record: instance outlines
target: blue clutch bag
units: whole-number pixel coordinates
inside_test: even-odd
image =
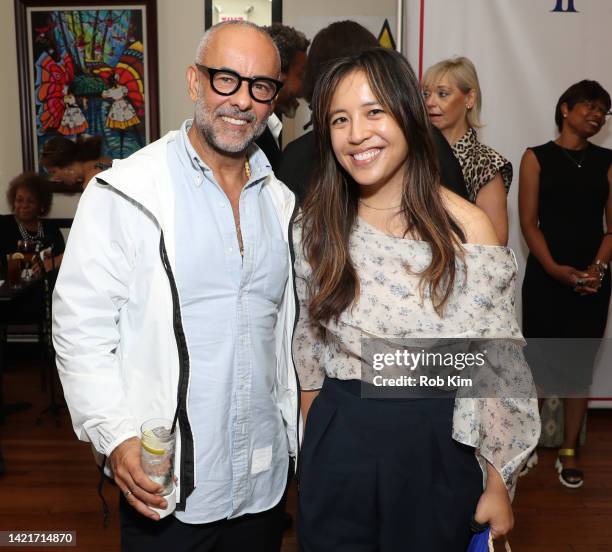
[[[470,529],[474,534],[466,552],[493,552],[493,542],[490,533],[490,528],[488,524],[479,524],[473,517],[470,524]],[[505,548],[506,552],[511,552],[510,546],[507,540],[504,541]]]
[[[486,529],[473,535],[468,548],[466,552],[489,552],[490,528],[487,527]]]

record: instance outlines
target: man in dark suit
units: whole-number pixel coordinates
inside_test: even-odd
[[[282,155],[279,138],[282,127],[281,116],[293,118],[299,105],[298,98],[302,97],[302,91],[305,67],[307,58],[306,52],[310,42],[303,33],[291,27],[278,23],[273,24],[265,28],[278,48],[281,60],[281,78],[283,85],[275,102],[274,112],[268,120],[268,124],[264,132],[256,141],[257,145],[264,151],[274,171],[278,169]]]

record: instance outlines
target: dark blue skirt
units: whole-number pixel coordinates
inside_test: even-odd
[[[482,473],[472,449],[451,439],[454,398],[412,399],[361,399],[361,382],[326,378],[322,390],[310,408],[299,465],[299,496],[298,535],[301,552],[465,552],[470,540],[469,524],[482,491]]]

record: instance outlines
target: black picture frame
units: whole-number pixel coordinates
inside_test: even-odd
[[[204,7],[204,28],[205,30],[209,29],[212,25],[213,19],[213,0],[205,0]],[[271,22],[282,22],[282,0],[271,0]]]
[[[72,128],[39,125],[40,112],[44,107],[37,104],[40,86],[37,82],[38,60],[34,57],[47,53],[51,59],[60,55],[61,45],[72,59],[72,78],[87,72],[95,65],[96,76],[105,75],[115,86],[120,87],[119,66],[131,68],[124,62],[133,53],[134,65],[143,68],[139,84],[132,85],[137,89],[140,85],[141,101],[137,103],[128,95],[124,100],[140,115],[138,123],[132,122],[131,130],[135,137],[131,143],[134,149],[160,137],[157,14],[156,0],[134,0],[130,1],[110,0],[67,0],[54,2],[47,0],[14,0],[20,104],[23,170],[38,170],[38,162],[41,139],[67,132]],[[107,26],[103,39],[98,41],[95,50],[98,61],[91,55],[94,50],[95,39],[84,43],[67,39],[75,37],[71,32],[66,32],[65,19],[70,13],[72,17],[70,31],[80,29],[81,37],[99,37],[105,22]],[[122,55],[113,67],[106,61],[116,44],[123,44]],[[75,95],[76,108],[81,108],[81,121],[85,119],[89,128],[93,128],[83,111],[83,102],[88,98]],[[92,12],[102,14],[100,22],[97,15],[93,24],[88,20],[89,28],[84,24],[81,17]],[[113,30],[122,25],[127,28],[124,38],[112,34]],[[91,59],[80,55],[81,47],[86,52],[88,47]],[[56,38],[61,31],[65,40],[60,45]],[[61,111],[61,98],[55,97],[55,103]],[[35,28],[36,21],[39,25],[46,19],[50,24]],[[122,128],[121,148],[123,152],[123,134],[126,130]],[[107,95],[108,103],[116,101]],[[81,131],[95,136],[96,132]],[[138,43],[138,49],[129,49]],[[71,86],[71,81],[61,86]],[[67,137],[77,137],[77,133]]]

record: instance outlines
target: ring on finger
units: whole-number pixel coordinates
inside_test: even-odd
[[[133,494],[131,490],[128,490],[124,492],[124,495],[126,499],[131,495]]]

